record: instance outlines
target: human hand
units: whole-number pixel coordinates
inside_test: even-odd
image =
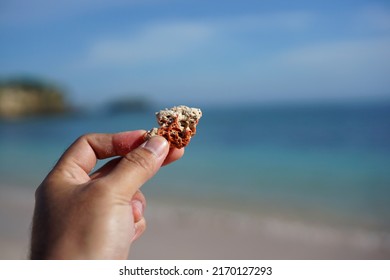
[[[140,236],[145,229],[145,220],[143,216],[143,210],[145,206],[145,199],[139,188],[154,175],[162,165],[168,164],[180,158],[185,153],[183,149],[169,149],[169,143],[162,137],[156,136],[143,143],[145,131],[140,130],[115,134],[88,134],[81,137],[72,144],[64,154],[36,191],[36,200],[33,221],[31,244],[31,259],[127,259],[131,243]],[[98,159],[116,157],[96,171],[90,175]]]

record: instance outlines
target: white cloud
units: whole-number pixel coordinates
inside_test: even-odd
[[[387,64],[390,60],[390,39],[385,38],[383,39],[373,39],[350,41],[340,41],[308,46],[293,50],[287,52],[280,57],[281,60],[288,64],[304,66],[315,66],[320,67],[332,65],[352,65],[370,62],[376,65],[380,65]]]
[[[159,62],[166,59],[173,59],[181,57],[199,49],[204,46],[211,47],[203,50],[205,54],[212,49],[221,48],[229,48],[229,41],[234,42],[238,33],[242,32],[268,32],[277,30],[294,31],[305,29],[313,18],[311,14],[302,12],[292,12],[290,13],[281,13],[261,15],[249,15],[226,18],[207,19],[192,21],[155,22],[151,24],[140,27],[136,33],[129,33],[120,36],[104,38],[93,42],[88,50],[88,60],[87,64],[108,66],[117,65],[122,65],[130,66],[136,64],[151,62]]]
[[[206,66],[198,69],[189,68],[182,71],[172,70],[149,72],[145,75],[130,75],[127,71],[121,78],[115,77],[107,87],[106,91],[112,91],[114,86],[116,92],[125,91],[129,88],[136,91],[152,93],[155,100],[165,101],[171,99],[189,103],[201,101],[211,102],[260,101],[283,101],[322,100],[355,99],[359,97],[372,97],[389,94],[390,82],[388,75],[390,71],[390,38],[347,41],[338,41],[308,45],[285,51],[269,53],[265,56],[252,57],[251,61],[240,61],[233,66],[222,68],[218,66],[212,69]],[[103,89],[100,85],[96,87],[96,91]]]
[[[306,30],[315,19],[317,15],[313,13],[304,11],[293,11],[291,12],[278,12],[262,14],[248,14],[240,16],[222,19],[218,19],[211,22],[220,28],[229,31],[255,30],[260,31],[273,31],[278,30],[293,31],[297,31]]]
[[[217,100],[223,96],[223,100],[231,99],[262,101],[270,100],[274,101],[279,100],[289,101],[296,100],[322,100],[328,98],[333,100],[351,98],[389,95],[390,81],[387,76],[390,71],[390,38],[349,41],[339,41],[298,47],[291,50],[270,54],[266,57],[255,57],[249,62],[216,72],[200,72],[190,77],[183,75],[173,83],[171,79],[158,80],[155,91],[168,88],[167,92],[187,92],[191,96],[208,100]]]
[[[73,16],[86,14],[114,7],[119,8],[131,5],[144,4],[152,2],[162,2],[159,0],[82,0],[68,0],[64,1],[42,0],[9,0],[0,2],[0,24],[3,26],[24,26],[39,23],[47,23],[63,19],[71,19]]]
[[[382,6],[376,5],[372,6],[366,7],[360,10],[355,14],[354,21],[357,26],[361,28],[368,28],[379,31],[390,31],[390,10]]]
[[[93,44],[89,52],[88,58],[91,63],[110,65],[131,65],[139,63],[152,62],[157,62],[169,58],[176,57],[195,49],[207,41],[213,32],[211,28],[201,23],[179,22],[173,23],[165,23],[149,25],[138,31],[137,34],[129,34],[127,38],[113,39],[104,39]]]
[[[267,60],[261,59],[255,59],[248,67],[246,73],[250,80],[249,84],[255,85],[274,95],[286,96],[288,92],[295,97],[332,97],[365,96],[387,94],[390,87],[388,76],[390,72],[390,37],[380,39],[368,39],[364,40],[331,42],[300,47],[274,55]]]
[[[287,49],[253,53],[253,57],[249,60],[251,53],[240,56],[231,64],[226,67],[209,65],[207,59],[201,62],[204,67],[185,68],[185,71],[179,73],[175,70],[155,73],[148,72],[146,76],[153,79],[153,84],[147,86],[144,80],[132,80],[131,86],[137,85],[150,91],[171,93],[184,92],[208,99],[212,96],[230,95],[234,100],[239,92],[242,98],[251,98],[255,100],[273,100],[295,98],[343,98],[381,94],[388,94],[390,82],[387,76],[390,71],[390,36],[379,38],[368,38],[314,42],[308,41]],[[279,29],[290,32],[287,22],[297,21],[293,32],[307,27],[313,19],[311,14],[284,14],[284,23],[280,23],[282,15],[271,17],[257,17],[253,16],[194,22],[177,22],[166,24],[155,24],[147,26],[136,35],[125,39],[107,40],[93,46],[93,60],[98,61],[104,66],[122,63],[129,65],[168,60],[167,65],[172,65],[172,59],[188,56],[198,48],[206,46],[203,50],[207,51],[213,47],[229,48],[229,46],[220,45],[222,37],[233,42],[240,31],[261,32],[262,27],[266,30]]]

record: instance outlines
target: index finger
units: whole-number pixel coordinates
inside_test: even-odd
[[[86,134],[77,139],[65,152],[61,157],[56,166],[61,168],[66,167],[69,171],[67,172],[72,172],[72,170],[81,170],[88,174],[90,173],[95,166],[98,159],[103,159],[118,156],[124,156],[132,150],[142,144],[144,141],[145,130],[138,130],[134,131],[124,132],[113,134]]]

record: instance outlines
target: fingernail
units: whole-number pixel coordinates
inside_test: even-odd
[[[166,148],[168,145],[168,143],[163,137],[159,136],[156,136],[152,137],[140,146],[148,150],[154,154],[158,158],[164,155],[165,153]]]
[[[139,210],[140,215],[143,216],[143,205],[141,201],[137,200],[133,200],[132,202],[133,206],[137,209],[138,212]]]

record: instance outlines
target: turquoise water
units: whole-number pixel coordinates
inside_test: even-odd
[[[309,213],[354,219],[359,223],[365,221],[381,229],[390,228],[390,103],[378,104],[275,106],[251,106],[238,108],[202,108],[204,115],[200,122],[197,135],[193,139],[182,160],[164,168],[155,178],[144,187],[144,192],[151,197],[184,197],[188,199],[207,201],[221,200],[233,203],[236,207],[267,208],[271,211]],[[93,114],[46,119],[40,118],[0,123],[0,176],[2,184],[35,188],[50,169],[61,154],[79,135],[90,132],[113,132],[138,129],[148,129],[155,126],[154,110],[144,113],[109,115]]]

